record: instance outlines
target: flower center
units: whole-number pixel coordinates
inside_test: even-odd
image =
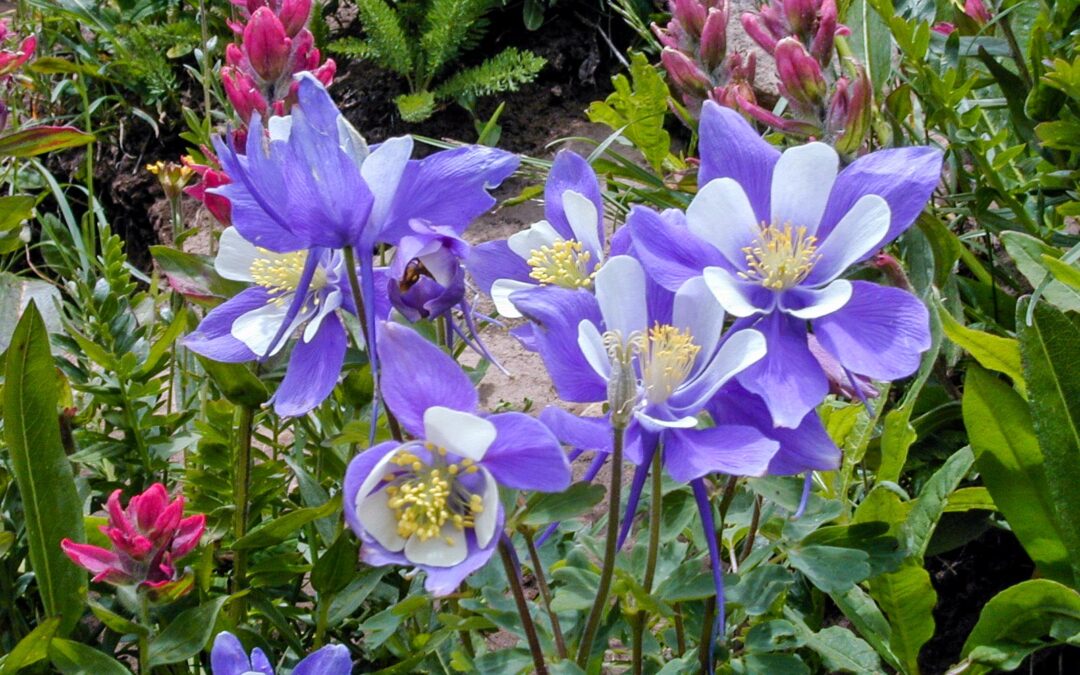
[[[250,264],[249,272],[254,282],[275,294],[284,294],[297,291],[309,251],[299,251],[282,254],[259,248],[261,256]],[[327,285],[327,273],[320,265],[314,273],[309,290],[319,290]]]
[[[575,240],[562,240],[532,251],[528,263],[531,268],[530,276],[541,284],[557,286],[570,289],[591,288],[599,263],[591,265],[591,253],[584,250],[582,244]]]
[[[404,293],[411,289],[424,276],[434,279],[434,275],[430,272],[419,258],[414,258],[407,263],[402,279],[398,282],[399,292]]]
[[[682,384],[690,373],[701,347],[693,343],[692,335],[673,326],[656,324],[649,330],[647,341],[642,335],[639,357],[646,399],[653,404],[661,403],[667,400],[678,386]]]
[[[456,477],[477,473],[479,469],[469,458],[457,463],[447,461],[445,449],[426,443],[425,447],[432,452],[432,464],[427,464],[410,451],[399,452],[390,462],[406,470],[388,474],[383,480],[392,483],[385,488],[388,496],[388,505],[394,512],[399,536],[406,539],[415,536],[421,541],[441,536],[442,528],[448,523],[462,533],[466,527],[475,527],[475,516],[483,511],[483,497],[479,494],[471,493]],[[454,543],[452,537],[446,537],[448,545]]]
[[[816,250],[816,237],[808,234],[805,225],[794,228],[789,224],[785,224],[782,228],[775,225],[764,226],[764,224],[753,245],[743,248],[748,268],[746,272],[739,272],[740,278],[760,282],[764,287],[777,291],[791,288],[805,279],[820,257]]]

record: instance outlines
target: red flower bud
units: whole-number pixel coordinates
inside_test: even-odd
[[[691,36],[698,38],[701,34],[706,18],[706,7],[698,0],[674,0],[671,4],[671,9],[673,18],[679,21]]]
[[[312,3],[311,0],[284,0],[278,15],[284,27],[286,34],[290,37],[294,37],[298,32],[306,27],[310,16]]]
[[[268,7],[262,7],[255,11],[244,30],[243,39],[243,46],[253,69],[264,81],[271,82],[276,81],[282,74],[288,62],[291,49],[291,41],[286,35],[284,25]]]
[[[819,64],[796,38],[786,37],[778,42],[774,53],[781,92],[789,101],[795,109],[804,112],[811,112],[818,108],[823,102],[827,87]]]
[[[726,34],[729,15],[727,1],[725,0],[720,8],[710,8],[700,37],[700,56],[702,63],[708,71],[712,71],[719,67],[723,62],[726,52]]]
[[[757,14],[748,12],[741,15],[740,20],[746,33],[764,50],[771,55],[776,47],[777,40],[772,33],[766,26],[764,18],[764,9],[762,12]]]
[[[983,26],[991,21],[992,16],[989,10],[983,0],[965,0],[963,12],[979,26]]]
[[[702,98],[706,96],[710,86],[710,82],[707,76],[696,63],[683,53],[669,48],[663,48],[661,55],[661,61],[676,88],[687,94]]]

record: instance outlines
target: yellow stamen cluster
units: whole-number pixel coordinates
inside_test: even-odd
[[[758,282],[765,287],[777,291],[793,287],[805,279],[821,256],[817,252],[816,237],[808,234],[805,226],[793,227],[788,223],[781,227],[771,225],[762,227],[761,231],[753,245],[742,249],[749,269],[738,274],[744,279]]]
[[[260,248],[260,257],[254,260],[249,267],[249,272],[254,282],[273,293],[284,294],[296,291],[302,276],[308,253],[306,250],[283,254],[271,252]],[[319,266],[312,279],[309,290],[317,290],[325,286],[327,282],[325,270]]]
[[[642,345],[639,356],[646,398],[652,403],[660,403],[668,399],[676,388],[683,383],[693,367],[696,357],[700,350],[700,346],[694,344],[692,335],[673,326],[656,323],[648,333],[647,347]]]
[[[388,498],[388,506],[394,511],[399,536],[406,539],[415,535],[421,542],[441,535],[442,528],[449,523],[462,533],[466,527],[475,527],[475,516],[483,511],[483,497],[478,494],[471,494],[454,478],[458,475],[476,473],[479,469],[471,460],[465,459],[458,463],[448,463],[443,459],[446,455],[446,449],[426,444],[427,449],[436,453],[437,459],[434,465],[425,464],[416,454],[406,451],[398,453],[390,462],[406,470],[400,473],[390,473],[383,479],[392,483],[385,488]],[[454,539],[446,536],[446,544],[453,545]]]
[[[584,250],[582,244],[575,240],[561,240],[532,251],[528,263],[531,268],[530,276],[541,284],[557,286],[570,289],[591,288],[599,263],[591,265],[591,253]]]
[[[146,170],[157,177],[160,184],[169,199],[176,199],[180,197],[183,188],[191,179],[194,175],[194,170],[187,166],[171,162],[158,161],[145,166]]]

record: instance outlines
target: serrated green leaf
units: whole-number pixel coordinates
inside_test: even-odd
[[[663,124],[668,111],[669,90],[663,78],[654,66],[650,64],[644,54],[635,53],[631,56],[630,79],[620,73],[612,78],[615,91],[603,102],[593,102],[586,111],[590,121],[604,124],[614,130],[618,130],[640,150],[654,170],[659,171],[664,160],[670,152],[671,139]]]

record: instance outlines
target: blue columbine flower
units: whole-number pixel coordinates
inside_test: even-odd
[[[349,464],[344,483],[346,521],[362,541],[361,557],[371,565],[409,565],[427,573],[426,590],[440,596],[453,592],[467,575],[484,565],[493,553],[503,527],[504,515],[498,494],[498,486],[558,493],[570,485],[570,465],[556,438],[542,423],[522,413],[480,414],[477,395],[468,377],[451,358],[406,326],[380,322],[377,346],[383,365],[383,393],[387,405],[414,440],[383,442],[357,456]]]
[[[571,289],[582,288],[591,289],[594,275],[604,260],[603,204],[596,175],[586,160],[569,150],[563,150],[556,156],[545,185],[544,205],[546,220],[540,221],[504,240],[483,243],[473,249],[467,266],[481,289],[490,296],[499,314],[509,318],[520,318],[521,314],[510,300],[511,293],[541,285],[547,285]]]
[[[918,366],[921,353],[930,347],[927,309],[920,300],[905,290],[839,278],[846,270],[892,240],[910,226],[925,205],[939,179],[942,157],[939,150],[923,147],[883,150],[861,157],[838,174],[838,156],[830,146],[815,142],[780,152],[761,139],[739,114],[708,102],[702,111],[700,189],[684,215],[668,212],[662,215],[637,206],[627,220],[636,246],[648,271],[664,286],[673,290],[690,278],[703,275],[708,288],[729,313],[761,331],[768,343],[768,356],[738,376],[739,384],[766,401],[776,426],[797,427],[826,394],[830,383],[808,346],[808,321],[820,345],[853,374],[886,381],[911,374]]]
[[[275,675],[275,670],[263,651],[258,648],[252,650],[250,657],[237,637],[229,632],[223,631],[215,638],[211,653],[211,675]],[[348,649],[341,645],[327,645],[312,653],[300,661],[292,671],[293,675],[349,675],[353,669]]]

